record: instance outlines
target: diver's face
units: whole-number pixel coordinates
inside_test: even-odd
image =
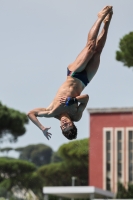
[[[68,118],[64,116],[64,117],[61,118],[61,126],[60,126],[63,132],[64,131],[65,132],[71,130],[73,127],[73,122]]]

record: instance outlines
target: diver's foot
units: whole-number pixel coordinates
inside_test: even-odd
[[[105,6],[98,14],[98,18],[100,18],[102,20],[111,12],[112,8],[112,6]]]
[[[103,21],[105,23],[111,21],[111,19],[113,14],[113,10],[111,10],[108,14]]]

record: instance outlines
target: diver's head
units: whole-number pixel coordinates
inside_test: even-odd
[[[77,129],[73,122],[70,118],[68,114],[63,114],[65,115],[62,115],[60,119],[61,123],[61,127],[60,125],[62,132],[62,133],[66,138],[70,140],[75,139],[76,139],[77,135]]]

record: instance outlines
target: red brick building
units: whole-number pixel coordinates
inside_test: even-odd
[[[117,182],[119,181],[123,183],[127,187],[127,182],[133,183],[133,108],[113,108],[109,109],[88,109],[90,116],[90,139],[89,172],[89,185],[91,185],[102,189],[109,190],[115,193],[117,192]]]

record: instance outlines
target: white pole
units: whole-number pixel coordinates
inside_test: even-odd
[[[77,177],[73,177],[75,176],[71,177],[72,179],[72,186],[75,186],[75,181]],[[74,198],[71,198],[71,200],[74,200]]]

